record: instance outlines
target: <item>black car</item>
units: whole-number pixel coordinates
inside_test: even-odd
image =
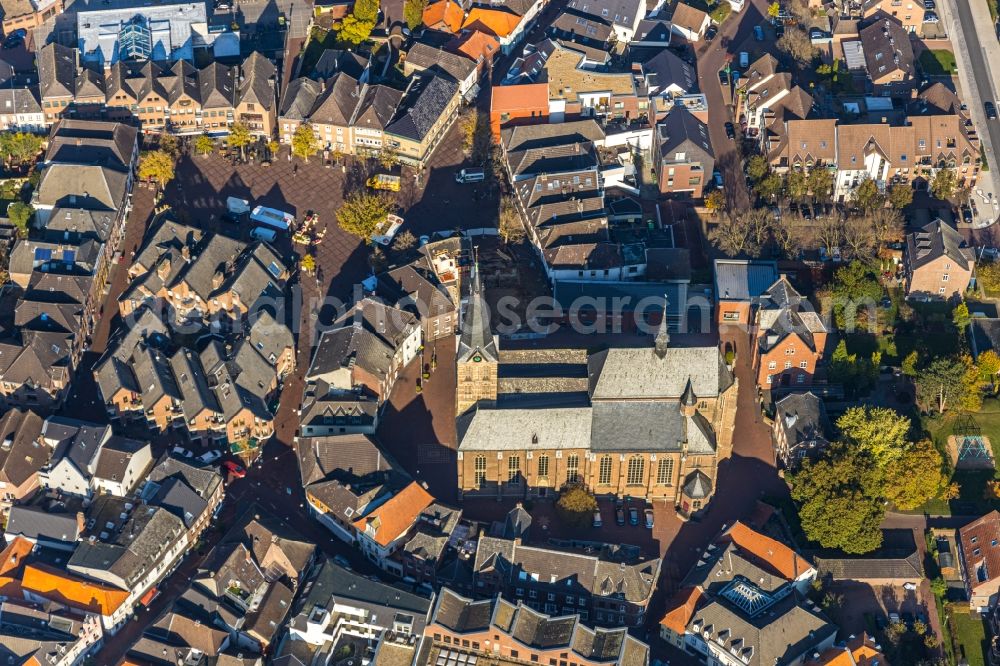
[[[967,224],[972,224],[973,220],[973,214],[971,208],[964,204],[961,208],[961,213],[963,221]]]
[[[924,0],[924,6],[925,10],[934,10],[936,7],[934,0]]]
[[[734,126],[732,122],[725,122],[725,129],[727,137],[731,140],[735,140],[735,130]]]
[[[705,33],[705,37],[706,41],[712,41],[717,34],[718,30],[717,26],[711,24]]]
[[[775,28],[776,39],[780,38],[784,35],[785,31],[785,29],[784,24],[778,24]]]
[[[723,69],[724,70],[719,70],[719,78],[720,84],[724,86],[729,84],[729,75],[727,71]]]
[[[997,119],[997,111],[995,105],[992,101],[986,101],[984,104],[985,112],[988,119]]]

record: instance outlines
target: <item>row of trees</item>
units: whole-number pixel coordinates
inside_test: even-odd
[[[943,493],[949,492],[942,455],[930,440],[910,441],[911,421],[891,409],[863,406],[849,409],[836,422],[842,438],[822,457],[814,461],[806,461],[798,472],[792,476],[792,497],[799,505],[799,521],[806,536],[826,548],[836,548],[855,555],[870,552],[881,546],[882,534],[880,529],[887,501],[899,509],[910,510]]]
[[[755,258],[770,251],[794,259],[801,250],[819,246],[831,254],[839,248],[846,259],[868,259],[875,256],[883,243],[897,241],[903,237],[904,222],[900,213],[892,209],[880,208],[858,216],[835,216],[809,220],[800,215],[787,212],[778,216],[768,208],[757,208],[752,210],[727,213],[709,233],[709,240],[728,256],[747,255]]]

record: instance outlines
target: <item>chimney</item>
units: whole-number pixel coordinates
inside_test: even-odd
[[[220,288],[224,280],[224,274],[220,271],[216,271],[212,278],[212,287],[214,291]]]
[[[85,527],[85,517],[83,512],[77,512],[76,517],[77,519],[78,531],[82,533]]]
[[[165,280],[171,269],[171,262],[169,258],[165,258],[160,264],[157,269],[157,273],[161,280]]]
[[[186,262],[190,262],[191,258],[190,248],[186,245],[184,245],[181,250],[181,254],[183,258]]]

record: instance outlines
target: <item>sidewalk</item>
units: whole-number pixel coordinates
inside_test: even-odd
[[[972,15],[977,40],[982,47],[985,69],[989,76],[990,90],[981,90],[971,70],[974,65],[969,51],[968,36],[964,34],[962,24],[952,4],[948,2],[938,3],[939,11],[948,28],[958,67],[963,101],[967,106],[980,138],[981,148],[988,161],[990,171],[980,173],[973,195],[978,214],[973,223],[973,228],[984,228],[994,223],[1000,213],[1000,156],[993,154],[989,133],[982,131],[988,127],[983,102],[989,100],[997,101],[997,92],[1000,88],[1000,67],[990,67],[991,62],[1000,63],[1000,44],[993,33],[993,24],[985,0],[969,0],[967,6]]]

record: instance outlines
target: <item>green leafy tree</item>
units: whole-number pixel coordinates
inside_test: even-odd
[[[316,264],[315,257],[311,254],[306,254],[302,256],[300,262],[300,266],[303,271],[307,273],[311,273],[316,269]]]
[[[779,16],[781,9],[780,3],[774,2],[769,5],[767,10],[768,16],[772,18],[776,18]]]
[[[40,136],[22,132],[1,132],[0,137],[0,157],[7,163],[13,166],[22,166],[34,161],[41,151],[44,139]]]
[[[901,364],[901,370],[904,375],[911,377],[915,377],[918,373],[919,355],[917,351],[913,349],[903,360]]]
[[[829,375],[831,380],[844,386],[845,392],[852,396],[866,394],[875,381],[880,360],[880,354],[876,351],[870,360],[862,358],[848,352],[845,340],[841,339],[831,357],[829,368]]]
[[[159,137],[158,149],[166,153],[176,160],[180,153],[180,145],[178,139],[173,135],[165,133]]]
[[[966,379],[966,366],[959,359],[950,357],[939,357],[934,359],[924,368],[918,371],[915,381],[917,402],[927,411],[936,411],[941,414],[951,407],[960,404],[966,397],[967,386]]]
[[[769,173],[756,183],[754,187],[755,191],[762,199],[770,201],[776,198],[782,194],[784,184],[782,178],[777,174],[773,173]]]
[[[887,498],[900,510],[913,510],[937,496],[947,483],[947,478],[943,470],[943,458],[939,450],[929,440],[923,440],[910,447],[898,458],[889,463],[883,484]]]
[[[316,137],[312,125],[307,122],[299,125],[293,135],[291,146],[292,154],[308,162],[309,157],[317,153],[320,147],[320,142]]]
[[[869,177],[867,177],[860,182],[851,195],[852,203],[858,208],[864,211],[871,211],[883,205],[885,200],[879,191],[876,182]]]
[[[834,277],[834,285],[832,291],[834,316],[838,327],[842,329],[849,329],[854,326],[865,323],[882,296],[882,287],[879,282],[878,275],[870,264],[862,261],[855,261],[837,270]]]
[[[864,554],[877,549],[883,543],[880,527],[885,511],[880,489],[882,474],[865,452],[846,446],[839,446],[830,451],[830,455],[813,462],[806,461],[799,472],[792,476],[792,498],[798,503],[800,524],[807,537],[825,548],[836,548],[850,554]]]
[[[371,22],[373,25],[377,20],[380,8],[380,4],[379,0],[358,0],[354,5],[352,11],[352,15],[361,20]]]
[[[968,307],[965,302],[960,302],[954,309],[952,313],[952,320],[961,335],[965,329],[971,321],[971,316]]]
[[[934,177],[930,186],[930,190],[934,197],[942,201],[951,199],[955,194],[957,186],[957,181],[954,169],[945,169],[940,169]]]
[[[249,129],[245,124],[237,122],[231,126],[226,140],[228,145],[239,150],[241,157],[245,157],[245,150],[253,141],[253,137]]]
[[[748,177],[755,183],[767,176],[770,171],[770,167],[765,157],[758,155],[753,155],[747,162],[746,169]]]
[[[148,180],[156,183],[161,190],[175,177],[174,161],[166,152],[159,150],[145,152],[141,154],[139,163],[138,174],[141,179]]]
[[[808,184],[806,176],[804,172],[792,170],[786,175],[785,186],[785,190],[788,196],[794,201],[801,201],[805,199],[808,193]]]
[[[336,214],[339,226],[345,231],[360,238],[370,245],[372,236],[393,210],[393,204],[388,197],[380,193],[370,193],[365,190],[359,190],[347,196]]]
[[[404,20],[410,30],[414,30],[422,24],[423,20],[423,12],[427,5],[427,0],[405,0],[403,7]]]
[[[36,210],[29,204],[19,201],[15,201],[8,206],[6,214],[11,223],[18,231],[21,237],[27,236],[28,229],[30,220]]]
[[[834,183],[834,177],[833,172],[826,168],[817,166],[810,170],[808,180],[808,188],[815,202],[824,202],[829,201]]]
[[[908,436],[911,426],[910,419],[892,409],[866,406],[849,408],[837,421],[837,426],[841,434],[842,441],[850,447],[865,451],[880,469],[886,469],[888,465],[900,459],[909,446]]]
[[[976,275],[977,281],[983,288],[989,292],[1000,292],[1000,262],[982,262],[976,268]]]
[[[594,496],[581,486],[572,486],[562,492],[556,505],[557,513],[562,521],[576,528],[583,528],[590,525],[595,511],[599,508]]]
[[[995,383],[997,378],[997,374],[1000,373],[1000,357],[995,350],[990,349],[980,353],[976,360],[976,364],[979,374],[980,380],[984,382]]]
[[[363,20],[352,14],[345,17],[342,21],[338,35],[339,39],[353,45],[359,45],[367,40],[375,26],[375,22]]]
[[[271,154],[271,158],[274,159],[279,151],[281,146],[279,141],[275,139],[270,139],[267,144],[268,150]]]
[[[888,202],[895,210],[901,210],[912,203],[913,197],[913,189],[908,184],[902,183],[898,183],[891,186],[888,191]]]
[[[412,232],[408,230],[405,230],[396,236],[393,242],[393,248],[398,251],[406,251],[417,245],[417,239]]]
[[[714,214],[716,214],[724,210],[726,206],[726,198],[722,191],[718,190],[713,190],[705,196],[704,203],[706,208]]]
[[[195,139],[194,146],[196,153],[200,154],[206,157],[214,151],[215,147],[215,142],[208,134],[201,134]]]

